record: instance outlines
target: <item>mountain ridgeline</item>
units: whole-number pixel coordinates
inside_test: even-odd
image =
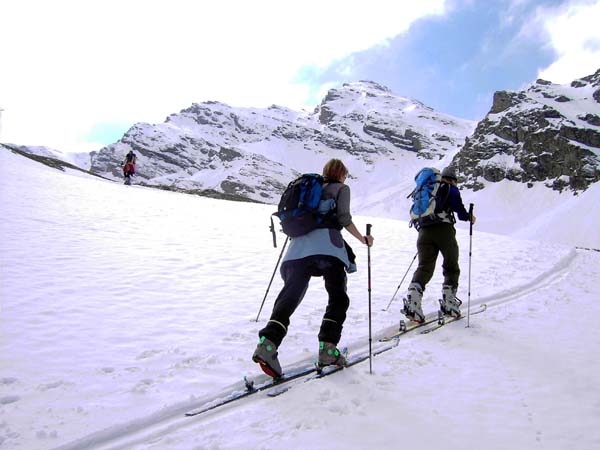
[[[132,148],[139,156],[138,182],[180,190],[221,193],[227,196],[274,204],[288,182],[302,172],[318,171],[325,160],[336,156],[348,162],[353,180],[359,184],[375,184],[379,190],[393,190],[403,178],[411,179],[419,166],[453,164],[464,186],[478,191],[490,184],[506,180],[533,185],[539,182],[554,190],[578,193],[600,179],[600,70],[594,74],[574,81],[568,86],[539,80],[525,91],[516,92],[496,91],[490,112],[478,124],[437,112],[417,101],[394,94],[387,88],[371,81],[348,83],[337,89],[331,89],[312,112],[292,110],[274,105],[268,108],[235,108],[214,100],[194,105],[168,117],[162,124],[137,123],[117,142],[91,154],[91,172],[114,179],[121,178],[121,162],[124,154]]]
[[[485,188],[486,182],[496,182],[508,180],[524,183],[531,187],[538,181],[555,190],[562,191],[567,189],[576,193],[585,189],[600,179],[600,70],[593,75],[574,81],[569,85],[559,85],[540,79],[525,91],[517,92],[500,91],[495,93],[491,110],[477,126],[473,135],[467,138],[464,146],[455,156],[453,162],[460,172],[465,186],[476,190]]]
[[[117,142],[91,154],[91,171],[108,177],[119,178],[122,158],[131,147],[139,156],[138,180],[150,185],[170,186],[179,189],[207,189],[269,203],[276,202],[287,183],[301,172],[320,170],[324,162],[331,157],[341,157],[351,168],[351,176],[356,180],[364,179],[369,172],[374,176],[375,167],[383,163],[401,165],[402,160],[416,159],[425,164],[438,164],[440,159],[456,153],[473,130],[475,123],[439,113],[417,101],[395,95],[386,88],[375,83],[363,81],[344,85],[339,89],[331,89],[313,112],[299,112],[277,106],[266,108],[236,108],[214,101],[196,104],[168,117],[163,124],[136,124]]]

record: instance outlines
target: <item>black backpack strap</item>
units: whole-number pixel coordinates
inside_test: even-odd
[[[436,210],[439,208],[440,211],[435,211],[437,212],[441,212],[447,209],[446,205],[448,201],[450,194],[450,186],[448,183],[444,182],[440,182],[440,186],[436,194],[436,206],[437,204]],[[447,186],[446,193],[443,197],[443,199],[441,196],[442,192],[443,191],[441,190]]]
[[[450,220],[452,224],[457,223],[453,212],[448,203],[448,200],[450,196],[451,186],[445,182],[441,182],[440,188],[438,190],[436,197],[436,209],[433,213],[438,214],[446,213]],[[441,193],[442,188],[444,188],[447,187],[445,195],[444,194],[442,199],[441,195],[444,193]]]

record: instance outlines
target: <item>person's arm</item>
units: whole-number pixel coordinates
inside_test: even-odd
[[[373,245],[373,236],[369,235],[367,236],[363,236],[352,222],[344,228],[358,240],[362,243],[366,245],[371,246]]]
[[[449,201],[451,210],[455,212],[458,216],[459,220],[464,221],[469,221],[470,216],[464,205],[461,197],[460,192],[456,186],[450,186]],[[472,223],[475,224],[475,216],[472,217]]]
[[[373,236],[363,236],[352,222],[352,217],[350,211],[350,189],[347,185],[343,185],[339,192],[337,199],[337,217],[339,224],[345,228],[349,233],[362,243],[367,245],[372,246],[373,242]]]

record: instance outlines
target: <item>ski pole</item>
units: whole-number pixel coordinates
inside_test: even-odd
[[[470,231],[469,236],[470,234],[469,253],[469,262],[468,285],[468,306],[467,323],[467,327],[471,326],[470,325],[470,313],[471,291],[471,282],[472,248],[473,222],[473,214],[474,204],[470,203],[469,209]]]
[[[276,265],[269,283],[264,297],[263,299],[259,310],[255,321],[258,322],[258,320],[262,310],[269,291],[274,278],[281,259],[289,239],[287,236],[280,254]]]
[[[271,216],[270,220],[271,224],[269,229],[272,234],[273,244],[275,248],[277,247],[277,243],[276,236],[275,228],[272,216]]]
[[[391,305],[395,298],[403,282],[410,270],[414,262],[418,255],[418,251],[413,258],[407,270],[399,284],[395,292],[390,301],[385,309],[382,309],[382,311],[387,311]]]
[[[372,224],[366,224],[366,234],[365,241],[366,239],[368,258],[368,297],[369,303],[368,307],[369,311],[369,362],[370,374],[372,374],[372,333],[371,310],[371,259],[370,248],[368,238],[370,236]]]

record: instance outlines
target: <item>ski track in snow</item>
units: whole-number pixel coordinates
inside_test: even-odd
[[[102,448],[103,444],[112,450],[133,448],[132,446],[149,442],[185,427],[197,426],[196,421],[203,420],[199,417],[190,418],[180,416],[184,413],[218,400],[230,392],[244,389],[243,383],[238,382],[223,389],[222,393],[213,397],[208,397],[196,402],[186,402],[180,405],[175,405],[167,410],[136,421],[131,422],[92,434],[66,446],[61,446],[56,450],[69,450],[93,448]],[[553,267],[530,282],[513,288],[507,291],[478,299],[477,304],[487,303],[490,309],[518,299],[525,300],[527,296],[534,294],[547,286],[550,279],[550,286],[558,285],[568,274],[577,255],[576,251],[572,250],[558,261]],[[220,414],[220,410],[227,410],[238,407],[243,408],[244,403],[253,400],[243,399],[238,402],[220,407],[218,411],[203,413],[203,417]],[[377,339],[395,331],[394,327],[374,334],[373,350],[391,345],[390,343],[378,344]],[[254,397],[265,397],[266,393],[256,393]],[[260,376],[257,380],[261,381],[265,378]],[[466,315],[466,303],[463,309]],[[365,352],[365,348],[360,348],[361,352]],[[478,317],[474,320],[485,320]],[[298,365],[306,364],[305,360]],[[459,323],[465,323],[466,319]],[[356,370],[351,368],[346,370]]]
[[[598,390],[594,381],[600,373],[599,362],[589,356],[600,343],[596,327],[600,254],[559,245],[522,240],[474,231],[471,304],[489,303],[489,311],[471,318],[471,327],[464,331],[464,319],[425,336],[414,334],[401,338],[398,347],[373,359],[375,374],[368,375],[368,361],[321,380],[298,385],[284,395],[269,400],[262,394],[192,419],[182,414],[236,387],[242,388],[241,375],[265,379],[250,357],[282,281],[276,276],[258,324],[254,320],[281,248],[273,249],[267,225],[272,206],[226,202],[111,183],[70,172],[62,173],[4,152],[0,157],[0,202],[10,213],[0,224],[0,253],[2,312],[0,350],[0,449],[147,449],[326,448],[393,448],[397,442],[460,449],[480,443],[487,449],[514,448],[597,448],[600,444]],[[396,328],[406,280],[389,311],[383,312],[414,255],[416,234],[400,221],[356,216],[357,227],[372,222],[375,245],[372,250],[374,339]],[[279,353],[284,368],[305,364],[316,356],[316,337],[324,307],[325,291],[320,280],[313,280]],[[366,249],[350,241],[358,256],[359,272],[348,277],[351,304],[341,343],[357,354],[367,348],[368,327]],[[466,304],[469,234],[461,223],[457,230],[461,253],[461,297]],[[442,280],[440,263],[423,299],[425,313],[435,312]],[[429,430],[438,422],[449,429],[438,437]],[[577,328],[570,319],[577,313]]]

